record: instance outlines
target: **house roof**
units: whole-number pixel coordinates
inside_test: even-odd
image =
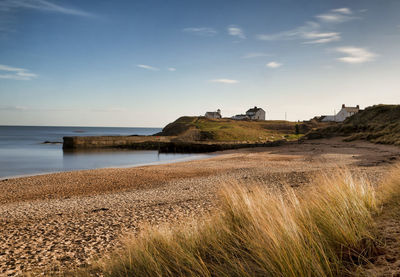
[[[346,107],[342,108],[344,109],[348,112],[358,112],[359,111],[359,107]]]
[[[255,107],[250,109],[245,113],[255,113],[260,110],[262,110],[262,108],[258,108],[255,106]]]
[[[214,115],[212,116],[219,115],[219,116],[222,115],[218,112],[206,112],[206,115]]]

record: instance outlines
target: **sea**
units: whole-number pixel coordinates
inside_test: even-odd
[[[121,167],[130,167],[143,165],[167,163],[197,159],[209,156],[208,154],[170,154],[158,153],[158,151],[144,150],[111,150],[109,149],[73,152],[69,151],[63,151],[62,146],[63,136],[89,136],[112,135],[152,135],[161,131],[161,128],[131,128],[109,127],[54,127],[32,126],[0,126],[0,179],[4,179],[14,177],[27,176],[67,171],[102,168]],[[52,143],[43,143],[47,141]]]

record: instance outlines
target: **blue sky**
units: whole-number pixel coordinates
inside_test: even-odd
[[[221,108],[224,117],[242,113],[254,105],[265,108],[268,119],[285,119],[285,111],[289,120],[308,119],[316,115],[329,114],[340,108],[341,104],[367,106],[380,103],[400,103],[400,0],[325,1],[284,0],[278,1],[244,0],[119,1],[0,0],[0,125],[120,126],[161,127],[182,115],[198,115]]]

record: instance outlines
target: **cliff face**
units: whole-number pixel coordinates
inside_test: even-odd
[[[186,117],[181,117],[174,121],[174,122],[170,123],[163,128],[162,132],[159,133],[159,135],[168,136],[177,136],[182,135],[190,129],[196,128],[196,122],[198,119],[198,117],[190,117],[184,116]]]

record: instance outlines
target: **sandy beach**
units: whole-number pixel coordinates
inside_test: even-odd
[[[127,234],[136,234],[144,224],[158,225],[165,223],[178,223],[202,217],[218,208],[218,192],[225,183],[233,181],[245,182],[251,179],[270,186],[286,184],[296,187],[306,185],[313,174],[343,166],[353,168],[364,172],[377,182],[400,157],[400,148],[363,142],[342,142],[340,138],[335,139],[307,141],[300,144],[289,144],[276,147],[245,149],[234,151],[226,151],[212,158],[178,163],[128,168],[77,171],[11,179],[0,181],[0,275],[13,276],[29,271],[40,272],[47,270],[61,270],[90,263],[98,255],[102,255],[116,248]]]

